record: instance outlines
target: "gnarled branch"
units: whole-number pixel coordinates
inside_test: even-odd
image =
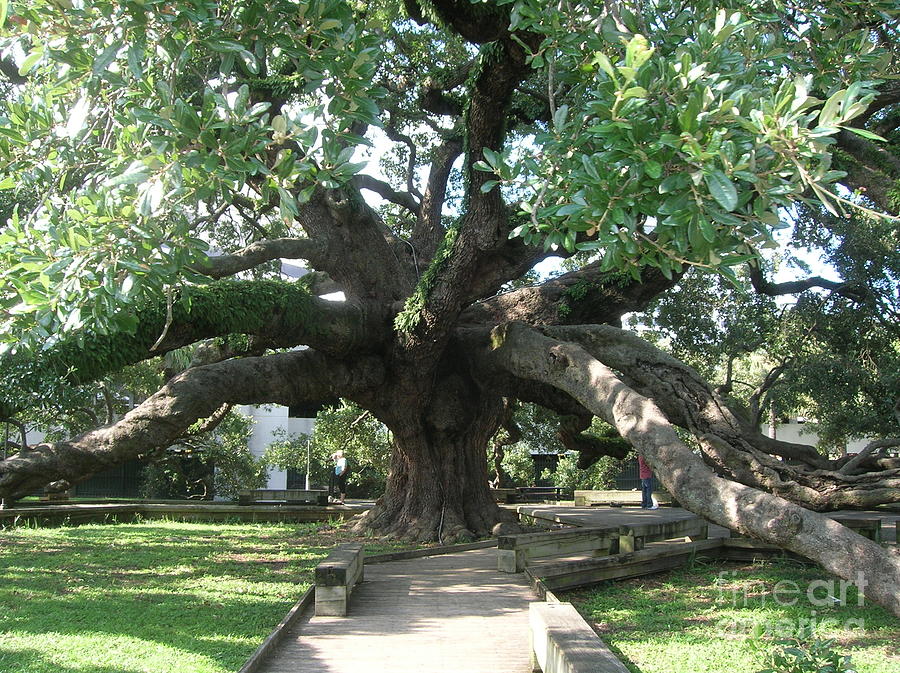
[[[266,262],[281,258],[288,259],[301,259],[309,261],[314,267],[320,259],[324,251],[321,244],[309,239],[295,238],[278,238],[256,242],[236,252],[209,257],[208,261],[202,266],[193,270],[215,279],[219,279],[232,276],[242,271],[248,270]]]
[[[340,361],[311,350],[232,360],[186,370],[113,425],[93,430],[71,440],[37,445],[0,462],[0,497],[14,499],[28,494],[51,482],[64,481],[74,483],[127,460],[152,455],[175,442],[198,420],[210,417],[224,404],[255,404],[274,403],[289,405],[312,400],[331,399],[378,385],[384,374],[382,363],[376,358],[361,358],[353,362]]]
[[[395,190],[387,183],[367,175],[360,174],[353,177],[353,182],[358,189],[366,189],[375,193],[388,201],[404,208],[414,215],[418,215],[420,211],[420,204],[414,195],[409,192],[399,192]]]
[[[591,411],[613,425],[650,464],[665,487],[684,507],[716,523],[806,556],[841,578],[859,580],[849,573],[862,573],[866,595],[900,616],[900,557],[822,515],[814,513],[784,499],[719,477],[680,439],[664,414],[652,400],[638,393],[609,368],[579,346],[549,338],[524,325],[512,324],[499,327],[494,336],[496,361],[518,376],[536,379],[563,389]]]

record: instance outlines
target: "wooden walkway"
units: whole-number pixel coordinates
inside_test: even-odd
[[[365,580],[352,593],[348,617],[314,617],[309,610],[258,670],[265,673],[531,673],[528,604],[537,599],[521,574],[498,573],[495,547],[466,552],[365,566]]]

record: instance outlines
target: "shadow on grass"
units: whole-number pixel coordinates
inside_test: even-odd
[[[81,671],[93,673],[114,673],[102,665],[71,668],[22,663],[37,661],[34,656],[52,657],[51,652],[30,646],[48,634],[58,633],[64,641],[86,636],[120,636],[154,643],[161,648],[208,658],[228,670],[237,670],[307,587],[316,563],[328,554],[329,546],[304,547],[293,529],[232,528],[225,530],[203,527],[191,529],[160,526],[110,526],[35,532],[31,535],[1,536],[0,559],[0,671]],[[184,671],[175,661],[171,671]],[[115,668],[116,673],[129,673],[128,668]]]
[[[565,594],[560,597],[574,603],[590,624],[634,673],[641,670],[628,659],[637,659],[647,670],[738,671],[758,670],[752,667],[754,633],[763,635],[763,644],[782,634],[783,629],[823,628],[818,637],[835,637],[838,651],[861,648],[860,657],[888,657],[900,640],[900,624],[881,607],[867,602],[848,586],[843,604],[828,597],[841,594],[840,583],[819,567],[774,561],[764,565],[702,564],[686,569],[608,584]],[[870,670],[888,671],[887,667]]]
[[[0,671],[7,673],[134,673],[145,673],[146,669],[142,668],[124,668],[120,666],[106,666],[88,665],[87,667],[62,665],[48,656],[42,651],[36,648],[22,647],[24,648],[6,648],[0,651]]]

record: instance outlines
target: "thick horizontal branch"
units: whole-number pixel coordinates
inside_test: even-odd
[[[563,389],[591,411],[613,425],[648,461],[667,490],[686,508],[716,523],[804,555],[840,577],[856,580],[855,573],[860,572],[866,584],[866,595],[900,616],[900,557],[822,515],[812,512],[782,498],[718,477],[679,437],[665,415],[653,401],[635,391],[606,366],[578,345],[549,338],[524,325],[514,324],[496,329],[494,339],[496,360],[517,376],[535,379]]]
[[[4,357],[0,371],[11,377],[0,389],[0,409],[16,409],[16,400],[25,397],[17,388],[32,379],[64,378],[73,383],[83,383],[98,379],[121,368],[202,340],[239,334],[262,337],[269,348],[284,348],[306,344],[332,355],[343,355],[352,351],[367,352],[378,347],[371,335],[380,333],[368,321],[361,305],[351,302],[332,302],[314,297],[302,284],[273,281],[234,281],[228,280],[184,289],[172,304],[172,321],[167,323],[165,301],[138,309],[135,314],[139,323],[134,331],[105,334],[75,334],[36,357],[25,354]],[[154,346],[165,329],[165,337]]]
[[[121,462],[154,455],[178,440],[196,421],[213,416],[223,404],[255,404],[276,403],[286,405],[329,399],[377,386],[383,378],[384,371],[380,361],[374,358],[362,358],[351,363],[332,359],[318,352],[308,350],[274,354],[263,357],[237,359],[190,369],[178,376],[115,424],[94,430],[68,441],[40,444],[0,462],[0,497],[19,498],[54,482],[75,483]]]
[[[694,370],[628,332],[604,325],[542,328],[545,334],[582,346],[598,360],[620,372],[622,380],[638,393],[652,399],[671,422],[692,432],[706,449],[705,456],[718,472],[740,483],[766,490],[818,511],[846,508],[864,508],[900,500],[900,471],[890,466],[860,475],[845,475],[837,470],[839,463],[819,454],[813,447],[780,441],[764,436],[756,426],[735,415]]]
[[[696,371],[632,333],[609,325],[581,325],[568,327],[544,327],[547,334],[553,337],[577,343],[606,365],[622,373],[626,382],[639,393],[655,400],[670,421],[697,434],[713,434],[737,443],[743,442],[760,450],[794,460],[802,461],[813,467],[822,468],[830,466],[830,462],[810,446],[777,441],[767,437],[735,415]]]
[[[469,307],[462,316],[464,322],[495,325],[510,321],[520,321],[536,325],[606,323],[615,323],[626,313],[641,310],[656,296],[675,285],[677,277],[667,279],[655,269],[644,269],[639,282],[624,274],[600,271],[599,261],[578,270],[546,281],[540,285],[521,288],[486,299]]]
[[[324,251],[321,245],[311,239],[285,238],[279,238],[256,242],[236,252],[210,257],[206,263],[194,270],[215,279],[228,277],[276,259],[301,259],[309,261],[314,267]]]

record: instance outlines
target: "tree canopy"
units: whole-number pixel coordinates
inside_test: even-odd
[[[306,404],[348,399],[386,424],[393,437],[386,495],[359,525],[378,532],[422,539],[462,539],[488,533],[505,515],[489,497],[485,450],[514,400],[536,403],[562,416],[561,434],[583,467],[624,448],[583,433],[598,415],[647,458],[664,484],[683,505],[721,524],[798,551],[843,575],[858,567],[879,577],[872,596],[900,614],[900,563],[882,549],[814,512],[900,501],[900,463],[882,442],[854,460],[767,438],[698,373],[621,325],[622,317],[680,297],[684,314],[714,277],[755,297],[728,305],[721,295],[706,331],[726,366],[756,337],[777,368],[784,324],[766,314],[781,311],[802,337],[810,365],[837,370],[852,360],[860,373],[846,396],[872,397],[871,414],[888,415],[897,349],[900,101],[897,60],[899,14],[895,1],[670,0],[566,1],[549,5],[536,0],[260,1],[154,0],[0,0],[0,215],[2,416],[44,403],[58,381],[82,385],[151,357],[203,342],[203,356],[114,423],[67,439],[24,449],[0,463],[0,495],[14,499],[44,485],[63,487],[120,461],[160,450],[227,404]],[[772,267],[804,246],[824,253],[830,266],[785,280]],[[543,281],[532,275],[535,265],[551,256],[565,257],[568,272]],[[282,260],[301,260],[311,272],[294,282],[279,273]],[[823,377],[804,368],[794,379],[799,388]],[[790,312],[766,298],[796,296]],[[335,289],[345,293],[343,303],[321,299]]]

